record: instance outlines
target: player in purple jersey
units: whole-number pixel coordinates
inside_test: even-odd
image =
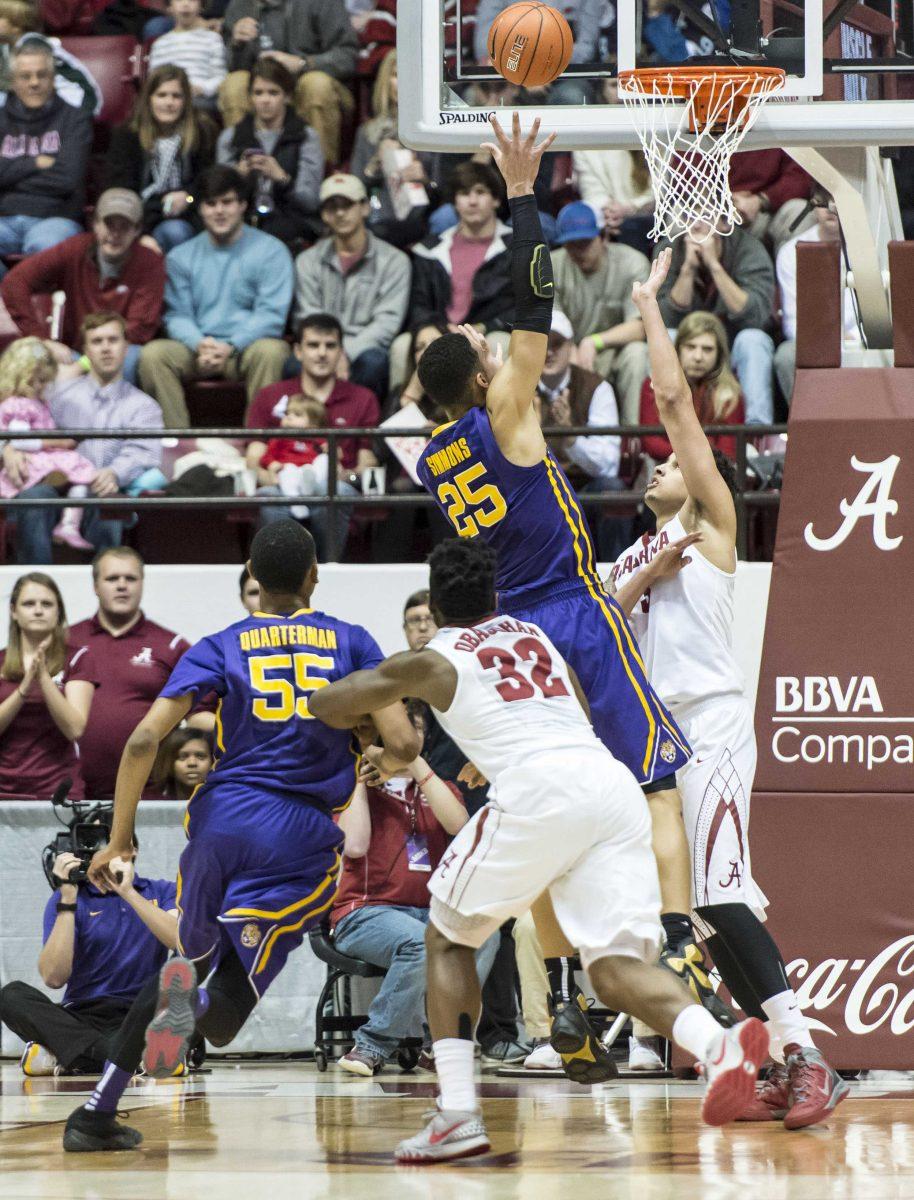
[[[424,391],[447,412],[450,422],[436,429],[419,462],[419,476],[461,537],[481,537],[497,551],[498,609],[543,628],[578,676],[589,703],[595,732],[615,757],[627,765],[648,795],[662,893],[667,964],[688,982],[696,997],[723,1021],[733,1017],[715,997],[691,925],[690,860],[674,773],[691,757],[688,743],[649,682],[636,640],[622,611],[602,586],[589,529],[574,492],[545,441],[532,403],[546,357],[552,310],[553,288],[551,261],[544,242],[532,186],[542,153],[553,139],[537,145],[538,121],[524,138],[516,114],[510,139],[492,117],[496,141],[483,147],[491,150],[506,182],[513,227],[510,251],[516,318],[505,363],[490,353],[483,336],[470,327],[442,336],[427,349],[418,368]],[[567,972],[562,969],[557,931],[547,932],[548,910],[535,909],[558,1017],[580,1023],[567,993]],[[588,1037],[582,1055],[600,1054]]]
[[[185,717],[199,695],[217,692],[217,764],[189,802],[185,823],[188,839],[178,872],[179,952],[141,990],[113,1041],[110,1058],[90,1100],[71,1114],[64,1133],[64,1149],[77,1152],[133,1149],[142,1141],[142,1134],[116,1121],[116,1105],[141,1060],[150,1076],[169,1076],[195,1030],[217,1047],[230,1043],[310,927],[329,909],[336,892],[343,838],[331,815],[345,808],[355,787],[358,758],[350,731],[332,729],[310,715],[309,696],[332,681],[382,662],[383,654],[366,630],[311,609],[310,598],[318,579],[313,539],[291,519],[266,526],[255,537],[248,566],[261,588],[260,611],[193,646],[177,664],[165,688],[126,744],[117,778],[110,844],[94,856],[88,877],[103,892],[111,889],[110,863],[115,856],[131,860],[135,811],[162,739]],[[372,713],[392,763],[398,765],[417,756],[420,743],[401,703]]]

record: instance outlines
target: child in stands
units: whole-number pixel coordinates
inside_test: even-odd
[[[26,337],[13,342],[0,357],[0,430],[12,432],[51,431],[56,428],[51,412],[42,397],[43,390],[56,378],[59,365],[39,337]],[[70,439],[36,437],[16,440],[11,444],[25,456],[15,479],[5,467],[0,472],[0,498],[8,499],[43,481],[61,485],[69,483],[68,495],[81,498],[88,494],[87,486],[97,474],[96,467],[74,449],[76,443]],[[53,541],[80,550],[93,550],[93,546],[80,533],[81,507],[64,508],[59,524],[52,531]]]
[[[327,491],[328,461],[325,441],[313,438],[277,438],[270,440],[259,464],[275,476],[275,484],[285,496],[302,496],[325,495]],[[301,393],[289,398],[285,412],[280,421],[281,427],[305,430],[326,427],[327,419],[325,405]],[[291,509],[293,516],[302,520],[310,514],[306,505],[295,505]]]

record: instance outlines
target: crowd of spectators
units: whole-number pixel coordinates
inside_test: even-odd
[[[416,154],[398,142],[398,59],[373,30],[378,13],[354,0],[215,0],[168,0],[166,16],[132,3],[47,3],[38,12],[25,0],[0,0],[6,102],[0,109],[0,294],[19,337],[43,340],[57,368],[38,391],[2,392],[0,403],[27,399],[49,415],[26,428],[170,428],[192,436],[200,384],[211,387],[206,415],[251,428],[290,426],[287,404],[297,393],[321,405],[328,426],[375,427],[415,402],[429,427],[441,417],[422,395],[414,367],[427,341],[468,322],[505,346],[514,320],[508,263],[511,232],[502,182],[488,154]],[[785,152],[776,149],[735,154],[730,178],[741,226],[675,241],[673,267],[660,299],[671,336],[697,372],[700,341],[708,370],[689,377],[704,421],[766,425],[786,412],[793,385],[796,243],[841,236],[831,201]],[[630,299],[632,282],[648,274],[653,195],[641,152],[609,149],[545,157],[535,190],[553,255],[557,319],[539,397],[544,425],[632,425],[655,422],[643,328]],[[324,451],[346,505],[333,509],[305,500],[327,492],[326,469],[283,473],[262,442],[237,439],[237,490],[302,501],[263,508],[261,521],[293,511],[316,534],[322,554],[345,549],[366,468],[385,467],[387,491],[405,493],[416,486],[383,439],[350,438]],[[4,496],[105,496],[168,489],[170,462],[156,439],[122,443],[100,437],[76,447],[37,437],[3,449]],[[92,76],[48,33],[129,31],[145,38],[145,68],[130,116],[110,130],[92,122],[99,100]],[[18,563],[50,563],[54,542],[87,553],[120,542],[125,529],[91,507],[63,520],[50,508],[15,508],[11,544]],[[626,444],[619,436],[558,437],[551,442],[582,496],[631,487],[638,455],[655,457],[665,448],[662,437]],[[438,537],[441,523],[423,511],[394,509],[374,530],[378,556],[411,557],[414,536]],[[600,3],[570,1],[562,6],[575,28],[577,59],[588,62],[598,46]],[[644,40],[668,58],[688,32],[660,2],[648,5]],[[605,555],[631,530],[626,518],[592,500],[589,509]],[[52,449],[77,451],[95,467],[37,473],[38,455]],[[593,83],[577,78],[547,88],[549,103],[578,103]],[[357,88],[359,44],[379,51],[372,88]],[[483,81],[474,87],[520,103],[543,97]],[[500,0],[480,0],[481,28],[505,6]],[[853,309],[846,305],[847,339],[855,335]]]

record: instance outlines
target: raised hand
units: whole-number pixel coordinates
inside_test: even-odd
[[[490,383],[503,364],[502,348],[499,344],[493,352],[484,334],[473,325],[461,325],[456,327],[456,332],[463,334],[468,340],[475,351],[480,364],[480,368]]]
[[[668,274],[672,256],[672,248],[666,248],[657,255],[652,262],[649,278],[644,282],[635,282],[632,287],[632,300],[640,308],[644,305],[656,301],[657,295]]]
[[[513,116],[511,138],[506,135],[495,114],[489,119],[496,141],[483,143],[481,148],[490,151],[494,160],[505,180],[508,197],[513,198],[532,193],[542,156],[555,139],[555,132],[548,134],[543,141],[537,144],[540,120],[536,119],[527,135],[522,135],[519,115],[516,111]]]

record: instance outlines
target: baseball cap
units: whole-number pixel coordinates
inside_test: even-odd
[[[319,196],[319,203],[323,204],[328,199],[339,196],[355,202],[367,201],[367,194],[363,184],[355,175],[340,173],[335,173],[324,180],[321,186]]]
[[[143,207],[142,202],[138,194],[126,188],[109,188],[100,196],[95,209],[95,216],[101,220],[111,216],[120,216],[125,218],[135,225],[143,224]]]
[[[551,325],[551,332],[555,333],[565,340],[572,340],[574,336],[571,322],[567,315],[560,310],[554,308],[553,311]]]
[[[588,240],[600,235],[601,229],[593,209],[585,202],[573,202],[563,207],[558,216],[556,226],[555,245],[561,245],[574,240]]]

